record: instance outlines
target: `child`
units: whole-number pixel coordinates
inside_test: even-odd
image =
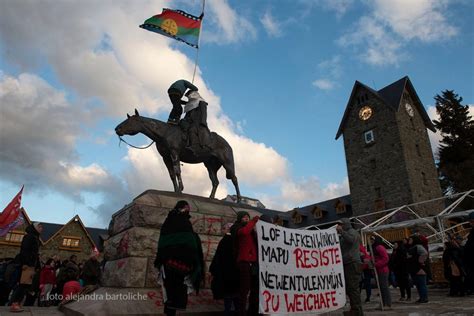
[[[77,295],[81,292],[82,288],[78,280],[78,274],[76,270],[72,269],[67,269],[66,274],[66,281],[64,285],[62,295],[63,295],[63,299],[61,303],[61,305],[65,304],[72,300],[74,300],[76,295]]]

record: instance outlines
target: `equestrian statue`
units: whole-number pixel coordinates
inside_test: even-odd
[[[226,178],[231,180],[235,188],[238,202],[242,201],[237,178],[235,174],[233,151],[231,147],[225,139],[216,133],[209,131],[206,120],[207,114],[207,103],[194,88],[185,93],[188,98],[187,102],[180,101],[185,104],[184,110],[186,114],[181,121],[175,118],[170,122],[166,123],[156,119],[141,116],[135,108],[135,115],[127,115],[127,119],[121,123],[114,130],[120,138],[124,135],[135,135],[141,132],[155,142],[158,151],[162,157],[167,168],[174,187],[174,192],[181,193],[184,188],[181,176],[180,162],[195,164],[204,163],[212,183],[210,198],[214,198],[219,183],[217,173],[222,165],[226,171]],[[179,103],[175,99],[173,104]]]

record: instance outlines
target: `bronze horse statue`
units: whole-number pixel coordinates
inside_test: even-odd
[[[127,113],[127,119],[118,125],[115,129],[116,134],[120,137],[124,135],[136,135],[138,132],[144,134],[156,143],[156,147],[161,156],[167,168],[174,187],[174,191],[178,193],[182,192],[184,188],[182,181],[181,174],[180,162],[195,164],[198,163],[203,163],[207,169],[212,185],[212,190],[209,198],[215,198],[215,194],[219,183],[217,175],[218,170],[223,166],[226,171],[226,178],[231,180],[235,188],[237,196],[238,202],[242,201],[237,178],[235,174],[233,151],[231,147],[224,138],[214,132],[211,133],[210,142],[207,144],[208,150],[200,153],[197,155],[187,147],[187,136],[185,131],[178,125],[170,125],[159,120],[140,116],[135,108],[135,115],[131,116]]]

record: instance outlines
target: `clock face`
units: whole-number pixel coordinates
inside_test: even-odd
[[[359,118],[364,121],[369,119],[372,115],[373,114],[373,110],[368,106],[365,106],[361,108],[359,112]]]
[[[408,103],[406,103],[405,106],[405,108],[409,116],[412,117],[414,116],[414,110],[412,106]]]

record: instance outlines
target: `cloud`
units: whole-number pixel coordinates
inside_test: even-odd
[[[341,183],[330,183],[325,186],[321,185],[320,180],[316,177],[310,177],[297,180],[288,179],[281,184],[279,194],[275,196],[263,196],[262,199],[263,204],[268,208],[272,208],[282,210],[289,210],[295,207],[308,205],[349,194],[349,185],[347,176]]]
[[[388,64],[391,65],[397,65],[402,60],[406,58],[406,54],[401,51],[402,45],[400,41],[387,31],[383,24],[376,20],[368,16],[364,16],[358,21],[354,32],[348,33],[339,38],[337,42],[344,47],[355,47],[361,59],[370,64],[379,66]]]
[[[256,29],[250,21],[243,16],[237,13],[231,8],[226,0],[208,0],[206,3],[208,10],[210,13],[206,15],[206,19],[204,23],[210,23],[213,27],[209,28],[212,32],[205,31],[205,35],[202,37],[205,41],[223,44],[233,43],[250,40],[255,40],[257,37],[257,33]]]
[[[354,2],[354,0],[302,0],[303,3],[310,7],[315,6],[317,6],[329,11],[335,12],[338,18],[342,17],[346,12],[350,9]]]
[[[271,13],[271,12],[267,11],[260,19],[260,21],[264,27],[268,35],[272,37],[278,37],[282,35],[281,28],[281,26],[276,22]]]
[[[419,41],[423,43],[431,43],[449,39],[457,35],[458,29],[449,23],[448,16],[448,1],[424,0],[417,1],[403,0],[386,1],[382,0],[371,0],[367,2],[370,8],[370,12],[360,18],[352,29],[338,39],[337,43],[342,46],[354,48],[360,59],[370,64],[378,66],[389,65],[397,65],[402,61],[408,58],[407,47],[414,41]]]
[[[105,143],[103,137],[113,137],[104,132],[92,137],[87,132],[90,127],[101,128],[97,122],[115,120],[136,107],[145,115],[171,110],[166,90],[175,79],[192,77],[193,61],[174,47],[183,44],[138,28],[137,21],[144,21],[143,12],[154,12],[155,8],[165,6],[162,2],[121,2],[120,6],[108,1],[62,2],[43,0],[39,6],[34,2],[17,1],[10,3],[0,2],[0,32],[2,61],[26,70],[18,76],[2,75],[0,79],[0,139],[2,146],[0,153],[0,170],[3,180],[27,185],[37,192],[58,193],[80,203],[88,204],[87,194],[99,194],[103,203],[92,209],[104,223],[110,218],[110,214],[137,195],[149,188],[173,190],[168,173],[155,149],[141,150],[130,149],[123,153],[124,164],[128,164],[123,174],[113,174],[105,167],[97,163],[80,163],[93,158],[79,156],[78,140],[87,141],[97,146]],[[291,187],[298,187],[310,191],[307,180],[292,180],[289,161],[270,146],[243,136],[245,124],[235,123],[222,111],[219,97],[208,88],[198,68],[195,83],[208,103],[208,126],[225,138],[233,148],[237,176],[241,185],[257,192],[274,185],[283,186],[274,200],[284,206],[314,197],[324,198],[334,188],[318,186],[320,195],[302,194],[290,198]],[[223,43],[234,43],[256,37],[255,28],[244,18],[237,16],[226,1],[209,1],[208,23],[215,23],[223,32],[218,39]],[[182,168],[185,193],[208,195],[212,189],[205,166],[184,164]],[[222,198],[235,192],[231,182],[225,178],[225,173],[222,169],[219,174],[220,184],[216,196]],[[46,69],[60,87],[54,87],[38,75],[30,73]],[[25,23],[18,19],[25,12],[33,12]]]
[[[313,82],[312,84],[322,90],[331,90],[334,88],[335,84],[336,83],[328,79],[318,79],[314,81]]]
[[[458,34],[458,29],[448,22],[448,5],[449,1],[443,0],[420,0],[416,1],[406,0],[387,1],[383,0],[372,0],[373,10],[373,14],[380,22],[385,22],[390,29],[392,31],[406,40],[418,39],[423,42],[433,42],[451,38]]]
[[[321,62],[317,66],[319,74],[324,76],[327,78],[320,78],[312,82],[312,85],[322,90],[330,90],[334,89],[337,85],[336,81],[340,77],[342,73],[342,69],[340,61],[340,56],[336,55],[329,59]]]
[[[85,134],[81,128],[80,123],[88,120],[88,111],[79,111],[68,102],[64,93],[57,90],[42,79],[32,74],[22,73],[17,78],[5,75],[0,75],[0,171],[3,180],[8,182],[24,184],[33,191],[40,193],[55,191],[79,203],[85,203],[83,193],[90,192],[102,194],[106,203],[99,207],[108,209],[107,213],[103,214],[102,220],[108,220],[111,211],[123,202],[120,197],[124,190],[121,181],[97,164],[82,166],[78,164],[79,156],[75,147],[77,139]]]

